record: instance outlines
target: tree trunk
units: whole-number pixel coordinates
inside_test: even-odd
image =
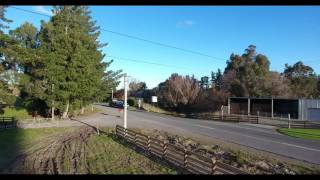
[[[69,102],[68,100],[67,105],[65,111],[63,113],[63,119],[67,119],[68,115],[69,106]]]
[[[54,107],[51,108],[52,120],[54,120]]]
[[[81,114],[84,114],[84,107],[82,107],[81,110]]]
[[[93,105],[91,103],[91,109],[93,113]]]

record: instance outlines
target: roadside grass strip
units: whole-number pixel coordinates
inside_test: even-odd
[[[49,128],[27,129],[14,129],[0,132],[0,173],[3,174],[177,174],[176,170],[159,163],[123,145],[118,143],[110,133],[102,133],[97,135],[95,129],[88,127],[73,127],[71,128]],[[104,128],[104,132],[110,132],[110,129]]]
[[[286,135],[299,138],[308,139],[316,140],[320,140],[320,129],[309,129],[291,128],[292,129],[285,128],[282,128],[278,129],[278,133],[279,132]]]

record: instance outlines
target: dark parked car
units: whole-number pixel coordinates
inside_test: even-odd
[[[111,103],[111,107],[119,108],[123,109],[124,107],[124,102],[122,101],[115,101]],[[127,106],[129,107],[128,103]]]
[[[114,101],[112,102],[111,102],[110,106],[112,107],[119,108],[123,108],[123,101]]]

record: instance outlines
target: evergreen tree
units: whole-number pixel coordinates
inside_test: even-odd
[[[45,90],[46,90],[46,82],[44,76],[46,72],[44,58],[46,55],[46,53],[41,54],[39,50],[40,43],[38,37],[39,33],[37,29],[31,24],[26,22],[14,30],[10,31],[10,35],[13,40],[17,43],[16,51],[18,52],[14,59],[13,63],[15,68],[14,69],[18,75],[19,79],[18,84],[20,88],[20,94],[27,109],[33,113],[38,112],[42,115],[46,114],[47,105],[46,105],[45,101],[47,97]]]
[[[256,54],[256,46],[250,45],[245,51],[244,55],[238,56],[240,55],[231,54],[230,59],[227,63],[224,74],[229,74],[235,73],[235,77],[233,79],[229,79],[233,82],[227,82],[229,88],[231,88],[227,90],[230,91],[232,95],[241,96],[257,96],[257,97],[270,95],[270,92],[268,91],[264,82],[268,78],[269,72],[269,65],[270,63],[267,57],[261,54]]]
[[[7,73],[8,68],[10,68],[9,63],[11,59],[14,54],[14,51],[12,50],[12,46],[14,46],[14,41],[2,30],[7,29],[8,29],[8,23],[12,22],[12,21],[6,18],[5,15],[6,9],[5,11],[6,6],[0,6],[0,113],[3,113],[3,104],[10,105],[11,105],[15,102],[15,98],[12,94],[12,90],[9,89],[10,82],[10,78],[8,78]]]
[[[317,96],[317,82],[318,84],[317,76],[312,68],[309,66],[304,65],[303,62],[300,61],[291,66],[287,64],[286,63],[284,73],[285,77],[289,79],[289,85],[294,97],[296,97],[313,98]]]
[[[99,27],[95,26],[95,22],[91,20],[90,13],[87,7],[81,6],[56,6],[54,9],[55,14],[48,23],[42,23],[42,27],[40,34],[41,45],[40,50],[43,52],[47,52],[46,61],[45,59],[47,72],[45,76],[45,79],[47,83],[47,95],[48,93],[47,104],[51,107],[55,107],[63,111],[63,118],[67,117],[70,110],[82,108],[82,113],[84,107],[89,104],[98,99],[101,99],[100,91],[106,83],[104,80],[105,75],[105,69],[111,64],[102,62],[104,55],[100,49],[105,45],[98,42],[99,31]]]

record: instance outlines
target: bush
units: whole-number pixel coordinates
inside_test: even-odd
[[[127,104],[128,102],[128,105],[132,107],[135,106],[135,102],[134,99],[128,99]]]

